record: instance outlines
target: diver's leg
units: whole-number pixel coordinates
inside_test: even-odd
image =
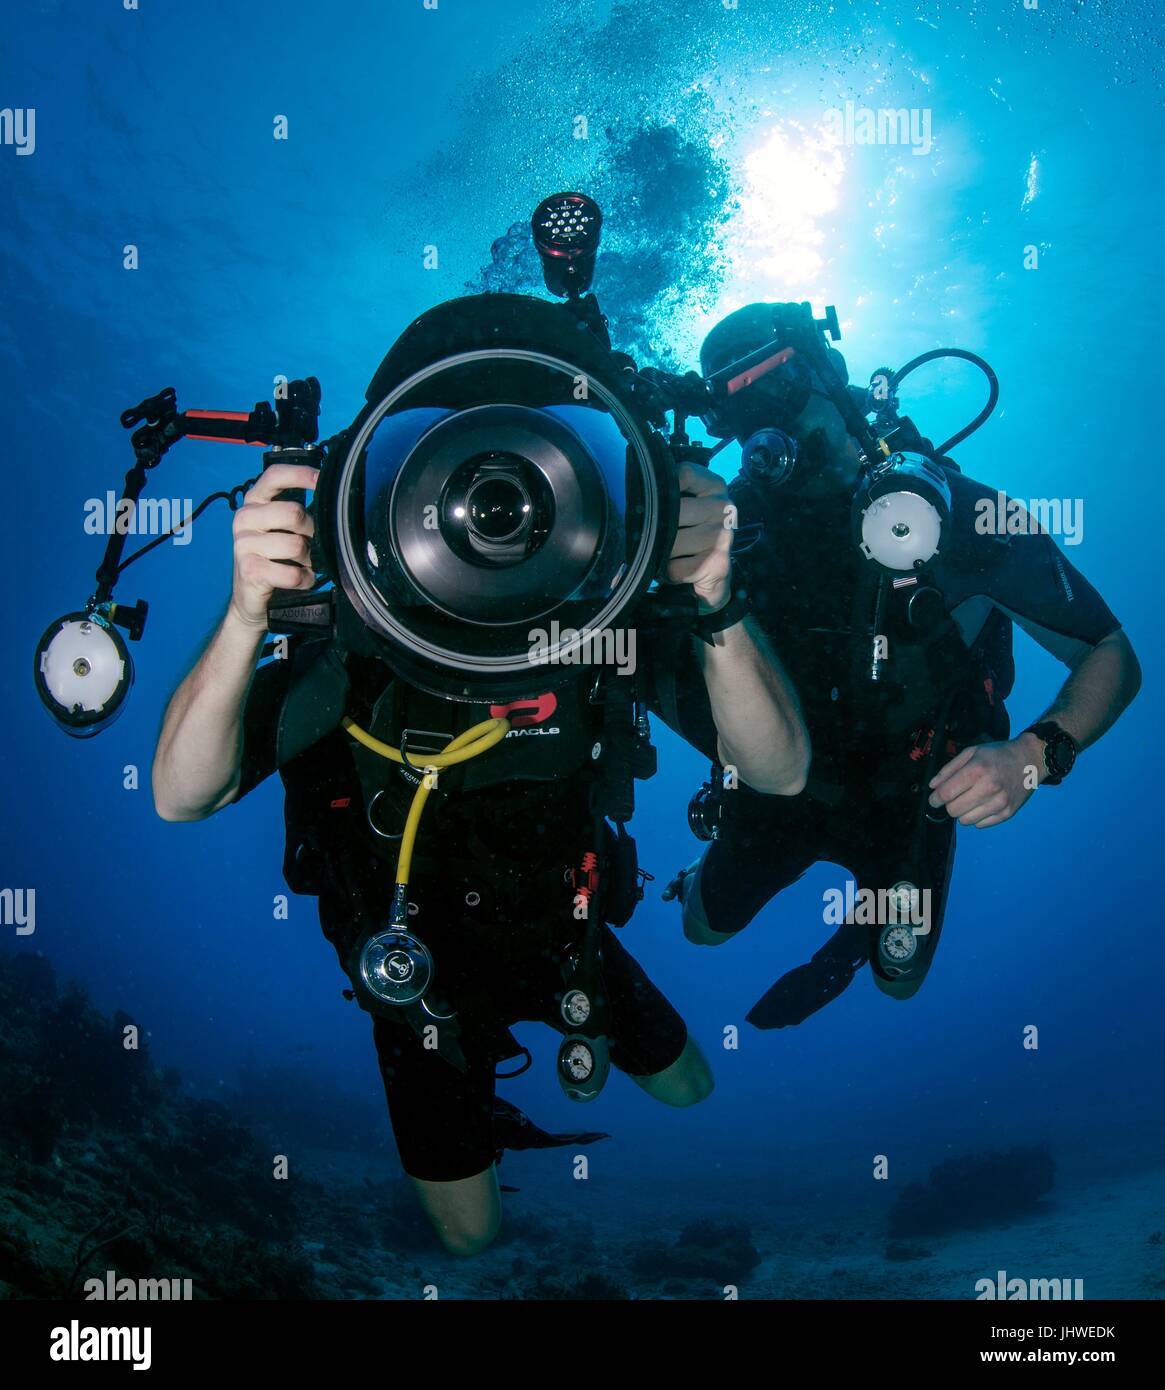
[[[719,932],[711,929],[703,903],[701,888],[702,870],[708,850],[705,854],[682,870],[662,894],[664,901],[670,901],[678,897],[682,905],[682,924],[685,938],[694,944],[713,946],[723,944],[732,939],[736,932]]]
[[[434,1050],[427,1050],[409,1026],[376,1018],[373,1030],[393,1130],[403,1167],[439,1240],[450,1254],[469,1257],[486,1248],[497,1234],[502,1207],[494,1163],[496,1152],[493,1133],[494,1069],[492,1060],[473,1051],[464,1035],[461,1040],[469,1065],[463,1072]]]
[[[446,1251],[456,1256],[469,1257],[481,1252],[492,1242],[499,1228],[501,1216],[501,1201],[495,1165],[491,1164],[487,1170],[466,1178],[447,1181],[433,1181],[409,1176],[424,1211]]]
[[[689,1036],[683,1019],[607,926],[603,928],[602,975],[609,1005],[611,1061],[650,1096],[666,1104],[678,1107],[693,1105],[707,1098],[714,1086],[711,1070],[698,1045]]]
[[[798,1025],[844,993],[866,960],[868,929],[847,918],[807,962],[783,974],[750,1009],[745,1020],[758,1029],[767,1030]],[[869,807],[865,799],[852,794],[827,809],[820,803],[812,803],[817,813],[809,828],[810,839],[792,840],[813,860],[831,861],[849,868],[850,855],[846,844],[856,836],[859,841],[870,833]]]
[[[920,926],[910,919],[897,927],[880,927],[871,932],[870,950],[873,976],[879,989],[894,998],[905,999],[912,997],[921,986],[933,962],[944,919],[954,861],[957,822],[945,816],[941,821],[926,820],[920,842],[909,843],[888,859],[877,886],[888,888],[900,881],[908,881],[921,890],[919,909],[910,916],[923,918]]]
[[[641,1076],[628,1073],[632,1081],[651,1097],[665,1104],[676,1107],[684,1107],[696,1104],[708,1097],[714,1088],[714,1081],[709,1064],[694,1039],[689,1036],[678,1059],[661,1071],[651,1075]]]
[[[734,816],[725,836],[711,843],[700,860],[681,873],[665,892],[665,898],[679,897],[683,904],[683,926],[685,937],[696,945],[722,945],[742,930],[778,894],[800,878],[821,855],[818,841],[821,810],[805,793],[789,798],[762,797],[743,789],[732,795],[750,798]]]

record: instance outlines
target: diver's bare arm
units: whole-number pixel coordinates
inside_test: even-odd
[[[152,769],[155,809],[164,820],[189,821],[204,819],[233,800],[238,790],[242,748],[242,713],[259,651],[266,634],[267,607],[275,588],[311,589],[314,581],[309,548],[315,525],[301,503],[282,496],[287,490],[314,490],[319,470],[303,465],[277,464],[267,467],[245,496],[233,520],[234,572],[232,595],[227,614],[198,663],[177,690],[166,712]]]
[[[1053,702],[1041,719],[1054,721],[1073,737],[1079,748],[1083,749],[1098,741],[1117,721],[1139,691],[1141,683],[1141,667],[1132,646],[1123,630],[1118,629],[1092,648],[1074,668]],[[1019,737],[1038,749],[1039,741],[1034,734],[1024,734]],[[1042,769],[1043,759],[1034,758],[1035,765]]]
[[[715,635],[713,647],[698,639],[695,643],[718,735],[718,752],[723,765],[736,767],[739,777],[755,790],[768,794],[795,795],[805,787],[810,757],[809,737],[792,684],[763,634],[748,617]]]
[[[159,816],[168,821],[202,820],[233,800],[239,784],[242,744],[242,712],[266,630],[242,619],[232,606],[195,666],[175,692],[166,711],[154,759],[152,777],[155,806]]]

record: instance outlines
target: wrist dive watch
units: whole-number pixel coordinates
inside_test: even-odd
[[[1072,769],[1078,754],[1078,748],[1074,738],[1053,721],[1040,721],[1030,726],[1023,732],[1033,734],[1043,742],[1043,760],[1046,774],[1044,781],[1048,784],[1059,785]]]

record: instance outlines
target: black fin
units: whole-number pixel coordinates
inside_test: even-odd
[[[587,1144],[612,1137],[605,1132],[575,1132],[560,1134],[551,1134],[539,1128],[521,1111],[508,1101],[496,1096],[494,1101],[493,1130],[495,1144],[499,1150],[509,1149],[514,1151]]]
[[[745,1019],[758,1029],[766,1030],[798,1025],[839,996],[851,983],[857,970],[866,960],[866,928],[846,922],[809,962],[786,973],[754,1005]]]

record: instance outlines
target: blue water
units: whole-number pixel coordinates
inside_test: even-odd
[[[536,267],[520,232],[490,249],[550,191],[578,186],[598,197],[607,217],[597,288],[621,347],[687,370],[710,323],[753,298],[837,304],[853,378],[938,345],[959,345],[986,355],[1003,383],[991,423],[956,453],[965,471],[1020,497],[1084,498],[1084,542],[1069,553],[1123,621],[1145,666],[1142,696],[1061,790],[1043,790],[1012,824],[963,834],[943,941],[927,986],[908,1004],[887,1000],[864,974],[839,1001],[795,1031],[755,1034],[742,1017],[764,986],[821,944],[821,891],[843,875],[820,866],[718,953],[687,946],[657,888],[696,852],[683,813],[703,760],[660,728],[661,773],[639,791],[639,857],[658,879],[624,940],[688,1020],[716,1069],[717,1092],[695,1111],[665,1112],[618,1076],[584,1119],[617,1137],[594,1152],[586,1193],[557,1155],[508,1158],[513,1177],[566,1210],[590,1202],[604,1232],[647,1201],[690,1209],[770,1190],[807,1203],[823,1189],[874,1214],[948,1153],[1048,1140],[1066,1176],[1100,1184],[1161,1154],[1160,668],[1159,401],[1154,334],[1165,312],[1161,4],[777,4],[688,0],[353,3],[328,16],[307,0],[124,9],[44,1],[4,25],[0,105],[37,110],[35,153],[0,146],[0,366],[6,445],[5,824],[0,882],[37,890],[35,948],[143,1023],[154,1055],[208,1095],[230,1091],[242,1060],[279,1061],[338,1107],[381,1099],[365,1018],[339,996],[343,980],[305,897],[274,921],[283,841],[277,782],[203,825],[165,825],[153,815],[147,775],[163,706],[223,613],[230,579],[229,515],[220,503],[199,522],[188,547],[167,546],[127,572],[117,596],[151,603],[129,712],[94,742],[65,740],[35,701],[30,654],[46,622],[87,598],[103,542],[83,531],[85,500],[117,488],[132,458],[119,412],[169,384],[183,406],[243,410],[270,396],[277,373],[322,380],[324,435],[350,423],[381,354],[413,315],[468,288],[538,290]],[[184,441],[151,479],[149,495],[197,499],[256,473],[260,451]],[[944,363],[908,383],[908,412],[937,440],[977,411],[983,386],[973,370]],[[930,151],[831,141],[821,123],[845,103],[928,111]],[[525,1028],[537,1065],[505,1092],[547,1126],[580,1123],[551,1076],[552,1035]],[[1021,635],[1013,720],[1034,719],[1060,684],[1064,670]],[[1121,1258],[1102,1228],[1082,1260],[1086,1275]],[[871,1182],[874,1154],[890,1156],[891,1183]],[[385,1119],[382,1169],[397,1170]],[[742,1028],[739,1051],[721,1046],[731,1024]],[[1021,1046],[1029,1024],[1039,1026],[1039,1051]]]

